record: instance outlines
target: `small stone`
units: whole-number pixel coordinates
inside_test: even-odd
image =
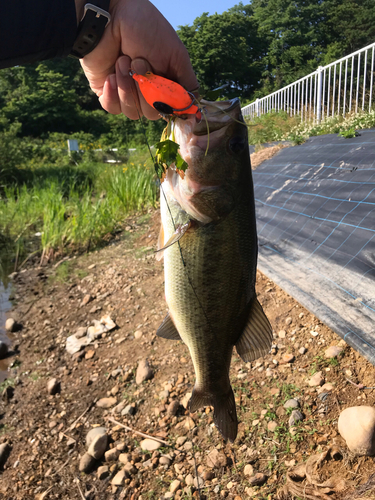
[[[267,480],[268,479],[266,475],[262,473],[258,473],[248,479],[249,482],[251,486],[262,486]]]
[[[286,331],[284,330],[280,330],[278,333],[279,338],[280,338],[284,339],[286,336]]]
[[[47,390],[48,394],[53,395],[57,394],[60,390],[60,384],[57,380],[56,378],[53,378],[49,380],[47,384]]]
[[[121,453],[118,458],[118,459],[121,463],[126,464],[131,461],[131,454],[129,453]]]
[[[170,486],[170,492],[174,493],[180,488],[181,484],[181,482],[177,479],[173,481]]]
[[[278,426],[277,422],[273,421],[269,421],[267,425],[267,429],[271,432],[275,432],[275,430],[276,430]]]
[[[96,464],[96,462],[95,458],[90,455],[89,453],[85,453],[81,458],[79,464],[79,471],[82,472],[87,473],[91,472],[94,468]]]
[[[198,489],[199,488],[203,488],[204,486],[204,481],[202,477],[200,476],[194,478],[194,487]]]
[[[193,486],[194,484],[194,477],[190,474],[188,474],[185,479],[185,482],[187,486]]]
[[[81,306],[85,306],[86,305],[93,300],[93,298],[90,294],[86,294],[83,298],[81,302]]]
[[[138,330],[134,332],[134,338],[138,340],[139,339],[141,338],[143,334],[142,331]]]
[[[123,470],[125,470],[129,475],[133,475],[137,473],[138,469],[130,462],[128,462],[125,466]]]
[[[287,461],[284,462],[286,467],[292,467],[296,464],[296,460],[292,459],[293,460]]]
[[[292,317],[287,317],[285,321],[285,323],[287,326],[291,325],[293,320],[292,321]]]
[[[176,400],[174,400],[168,405],[167,410],[167,414],[171,416],[175,416],[178,410],[180,405],[178,401]]]
[[[97,477],[99,480],[103,480],[109,476],[109,470],[108,466],[100,466],[97,471]]]
[[[244,469],[244,472],[245,476],[252,476],[254,475],[254,471],[252,466],[249,464],[247,464]]]
[[[271,388],[270,393],[271,396],[275,396],[276,397],[280,395],[280,389],[276,388]]]
[[[285,409],[281,406],[279,406],[276,410],[276,414],[279,418],[284,416],[286,413]]]
[[[299,408],[300,406],[299,401],[295,399],[291,399],[287,401],[283,404],[284,408]]]
[[[106,429],[103,427],[96,427],[98,428],[91,429],[88,433],[86,437],[86,444],[88,448],[88,454],[92,456],[92,457],[96,459],[100,459],[104,454],[106,450],[108,443],[108,437],[106,433]]]
[[[96,404],[97,407],[107,409],[116,404],[117,403],[117,399],[114,397],[110,397],[106,398],[103,398],[97,401]]]
[[[171,462],[171,461],[168,457],[162,456],[161,458],[160,456],[159,463],[161,465],[170,466]]]
[[[118,385],[116,385],[111,389],[110,393],[111,391],[112,396],[116,396],[119,393],[120,389]]]
[[[142,359],[139,363],[137,368],[136,377],[136,384],[139,385],[143,383],[143,382],[152,378],[153,376],[153,371],[148,362],[147,359]]]
[[[317,337],[319,334],[319,332],[313,330],[311,332],[310,330],[310,334],[314,337]]]
[[[215,476],[214,472],[210,470],[206,471],[205,471],[202,476],[205,481],[211,481]]]
[[[131,416],[135,414],[136,412],[136,408],[133,404],[129,404],[121,411],[121,415],[124,416]]]
[[[4,443],[0,445],[0,468],[2,468],[5,464],[8,458],[11,451],[11,448],[9,444],[8,443]]]
[[[281,359],[280,364],[292,363],[294,361],[295,357],[290,353],[285,353],[282,357],[282,361]]]
[[[293,410],[290,416],[289,421],[289,427],[291,427],[295,425],[298,421],[302,421],[303,419],[304,418],[302,413],[298,410]]]
[[[304,354],[308,351],[307,350],[305,347],[300,347],[302,348],[299,348],[298,352],[303,355]]]
[[[3,359],[7,357],[8,353],[8,346],[5,342],[1,341],[0,342],[0,359]]]
[[[187,438],[186,436],[181,436],[177,438],[176,443],[177,446],[181,446],[186,442]]]
[[[254,427],[258,425],[260,421],[261,420],[257,419],[252,422],[252,426],[254,426]]]
[[[325,392],[329,392],[333,390],[334,388],[333,384],[329,383],[325,383],[323,386],[319,387],[318,392],[317,390],[318,394],[320,394]]]
[[[227,464],[227,458],[225,454],[223,453],[218,451],[217,449],[213,449],[207,456],[206,458],[206,462],[209,468],[216,468],[225,467]]]
[[[343,350],[343,347],[339,346],[331,346],[327,349],[326,349],[324,354],[326,358],[334,358],[340,355]]]
[[[82,327],[78,328],[75,334],[75,337],[78,339],[85,337],[87,333],[87,327]]]
[[[95,355],[95,350],[91,349],[92,350],[88,350],[85,354],[85,359],[88,360],[92,359]]]
[[[12,318],[8,318],[5,323],[5,330],[12,333],[17,331],[19,326],[16,321]]]
[[[108,450],[104,453],[105,461],[108,462],[116,461],[118,458],[120,454],[120,452],[117,448],[113,448],[109,450]]]
[[[129,474],[126,470],[122,469],[115,475],[111,482],[112,485],[115,486],[122,486],[127,478],[129,478]]]
[[[319,371],[312,376],[308,382],[309,386],[313,387],[317,387],[322,385],[324,382],[324,378],[321,371]]]
[[[340,434],[346,442],[348,447],[351,452],[358,456],[375,456],[375,408],[368,406],[357,406],[353,407],[347,408],[341,412],[338,421],[338,429]]]
[[[142,450],[149,451],[153,451],[158,449],[163,445],[160,443],[152,439],[145,439],[140,443]]]

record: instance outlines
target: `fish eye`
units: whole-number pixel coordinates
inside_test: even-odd
[[[247,144],[246,145],[246,140],[244,137],[236,136],[232,138],[231,138],[229,142],[229,146],[230,150],[234,153],[238,153],[244,150]]]

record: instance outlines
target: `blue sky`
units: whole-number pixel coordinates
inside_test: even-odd
[[[185,1],[173,0],[150,0],[159,10],[175,29],[180,25],[190,24],[191,25],[196,17],[200,16],[204,12],[210,12],[208,14],[221,13],[239,3],[240,0],[190,0]],[[245,4],[250,3],[245,0],[242,2]]]

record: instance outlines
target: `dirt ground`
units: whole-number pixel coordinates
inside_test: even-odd
[[[367,482],[375,470],[374,458],[353,456],[338,433],[337,422],[340,412],[349,406],[364,405],[373,406],[375,401],[375,369],[332,331],[261,273],[257,277],[257,294],[274,329],[274,346],[270,354],[256,362],[245,364],[234,354],[230,371],[240,424],[238,436],[234,444],[224,442],[213,424],[211,407],[190,415],[185,406],[194,383],[193,367],[186,345],[158,338],[155,333],[166,313],[162,264],[154,259],[160,215],[158,209],[129,219],[126,231],[104,249],[57,264],[31,268],[17,274],[13,281],[14,308],[9,315],[23,326],[11,337],[16,354],[12,357],[0,407],[1,443],[10,443],[11,451],[0,478],[0,498],[8,500],[90,499],[94,500],[181,498],[276,499],[293,497],[280,492],[295,466],[310,463],[314,456],[334,447],[335,451],[319,465],[319,480],[338,478],[345,480],[343,488],[326,493],[317,489],[314,496],[305,496],[306,480],[297,482],[302,492],[293,498],[340,499],[374,498],[375,482]],[[87,450],[85,439],[88,431],[95,426],[105,426],[109,437],[108,449],[114,450],[108,462],[103,458],[95,463],[91,473],[79,472],[80,459]],[[107,313],[117,326],[73,356],[66,351],[66,339],[81,327],[87,327]],[[144,439],[131,430],[159,437],[166,442],[156,451],[143,451],[139,443]],[[148,358],[154,377],[138,385],[134,379],[139,361]],[[303,419],[289,428],[290,410],[282,405],[292,398],[297,398]],[[332,384],[331,390],[312,386],[308,382],[316,372],[322,372],[323,382]],[[333,359],[325,358],[325,350],[332,345],[344,347],[342,353]],[[120,487],[113,485],[114,478],[127,461],[127,472]],[[47,382],[54,377],[61,385],[55,395],[48,394]],[[112,397],[106,409],[97,405],[100,399]],[[112,419],[133,429],[127,430]],[[366,483],[362,493],[357,488]],[[120,459],[115,448],[121,451]]]

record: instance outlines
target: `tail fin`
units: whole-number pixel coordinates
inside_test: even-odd
[[[226,394],[211,394],[207,395],[205,392],[194,387],[190,403],[190,411],[193,412],[203,406],[207,406],[212,405],[214,408],[214,413],[213,417],[216,426],[224,438],[224,439],[228,439],[232,442],[234,441],[237,435],[238,423],[234,396],[232,388],[230,387]]]

